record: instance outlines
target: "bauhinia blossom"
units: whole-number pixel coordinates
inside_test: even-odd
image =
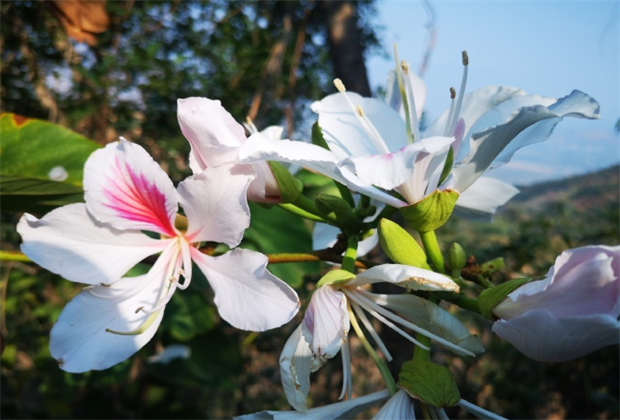
[[[599,106],[595,100],[578,90],[559,100],[532,95],[526,96],[521,89],[503,86],[488,86],[465,95],[468,62],[464,60],[464,74],[458,96],[454,92],[452,106],[424,131],[420,129],[419,120],[422,104],[415,103],[425,95],[416,95],[415,90],[424,84],[410,72],[403,76],[405,97],[409,107],[409,117],[404,119],[396,110],[382,101],[348,92],[337,82],[340,92],[329,96],[311,106],[319,116],[319,125],[330,151],[312,145],[288,141],[274,142],[256,133],[243,145],[240,155],[241,161],[274,160],[296,163],[327,175],[361,193],[396,207],[404,207],[417,202],[438,189],[451,189],[462,195],[456,205],[466,209],[470,216],[485,218],[518,192],[515,188],[495,179],[480,177],[485,171],[506,163],[519,148],[546,140],[563,117],[598,118]],[[449,177],[440,185],[441,176],[450,147],[455,158]],[[384,192],[393,189],[401,194],[404,201]]]
[[[280,357],[282,381],[288,401],[297,410],[306,411],[306,399],[309,388],[309,375],[342,350],[344,371],[342,397],[351,390],[350,362],[348,355],[348,335],[351,324],[351,316],[355,316],[366,328],[387,359],[391,361],[391,355],[368,320],[365,311],[410,341],[425,348],[401,327],[410,329],[426,336],[461,355],[472,355],[483,351],[477,338],[471,335],[461,323],[437,305],[410,294],[382,295],[368,292],[365,286],[372,283],[387,282],[409,289],[433,291],[458,291],[458,286],[448,277],[420,268],[395,264],[387,264],[368,269],[351,280],[322,285],[313,294],[302,324],[288,340]]]
[[[544,279],[528,283],[518,288],[508,295],[492,312],[500,319],[494,323],[492,330],[498,335],[508,341],[527,356],[535,360],[549,362],[562,362],[582,356],[608,345],[620,344],[620,322],[618,318],[620,314],[620,246],[589,246],[564,251],[556,260]]]
[[[192,261],[205,274],[215,292],[215,302],[222,318],[239,329],[259,331],[277,327],[289,321],[299,309],[298,296],[289,286],[266,270],[267,257],[259,253],[238,248],[217,257],[207,256],[197,249],[203,241],[224,243],[231,247],[238,245],[249,222],[249,211],[246,199],[247,190],[255,175],[251,166],[224,164],[204,171],[181,182],[176,190],[166,174],[141,146],[122,140],[93,153],[86,163],[84,174],[85,204],[73,204],[56,209],[40,219],[28,214],[23,216],[17,228],[23,239],[22,251],[39,265],[72,281],[89,284],[65,308],[51,332],[50,351],[65,371],[74,372],[108,368],[132,355],[152,338],[163,316],[164,308],[177,289],[187,289],[192,278]],[[135,277],[122,277],[133,267],[148,256],[160,253],[148,274]],[[180,204],[185,216],[177,215]]]
[[[240,148],[246,141],[245,131],[243,126],[235,121],[229,112],[222,106],[220,101],[197,97],[192,97],[178,100],[177,116],[182,132],[189,142],[191,146],[189,158],[190,167],[195,175],[210,167],[215,167],[225,163],[238,164],[238,156]],[[280,190],[273,173],[266,162],[256,162],[252,164],[257,176],[252,182],[248,190],[248,199],[252,201],[271,203],[280,202]],[[281,135],[282,129],[274,126],[265,130],[262,135],[274,140]],[[251,124],[251,130],[256,128]]]

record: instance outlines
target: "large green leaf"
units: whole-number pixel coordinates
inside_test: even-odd
[[[243,245],[241,246],[259,251],[266,254],[271,253],[289,253],[308,252],[312,250],[312,239],[310,231],[304,220],[278,207],[266,208],[250,203],[251,211],[251,226],[246,230]],[[311,272],[317,272],[319,263],[285,263],[283,264],[270,264],[269,270],[293,287],[301,286],[304,274]]]
[[[5,113],[0,116],[0,134],[1,138],[0,151],[0,195],[2,199],[3,210],[27,211],[37,213],[43,213],[65,204],[83,201],[82,187],[83,169],[85,161],[92,152],[98,149],[99,145],[66,128],[40,120],[25,118],[15,114]],[[51,173],[54,168],[62,168],[66,173],[66,178],[61,181],[52,179]]]

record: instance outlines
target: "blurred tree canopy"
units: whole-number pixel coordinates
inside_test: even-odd
[[[375,6],[370,2],[287,1],[119,1],[95,2],[71,0],[60,2],[30,1],[2,1],[2,23],[0,44],[2,48],[1,88],[2,110],[65,125],[102,144],[116,139],[121,135],[149,146],[156,159],[173,160],[182,172],[186,168],[184,157],[189,149],[182,137],[176,121],[176,99],[198,95],[220,100],[238,121],[244,121],[248,114],[259,128],[274,124],[283,124],[289,137],[306,115],[307,103],[333,91],[332,82],[334,75],[331,55],[340,57],[342,49],[356,50],[351,58],[363,66],[347,72],[335,62],[336,73],[343,78],[355,73],[368,85],[363,59],[364,51],[378,46],[375,26],[368,24]],[[343,25],[339,31],[333,29],[339,24]]]

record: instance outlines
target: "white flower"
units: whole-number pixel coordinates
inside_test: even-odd
[[[506,299],[493,309],[493,313],[501,319],[494,323],[492,330],[501,337],[508,341],[527,356],[535,360],[549,362],[562,362],[582,356],[605,346],[620,343],[620,323],[618,319],[620,312],[620,246],[589,246],[565,251],[560,255],[543,280],[527,283],[509,294]]]
[[[409,106],[409,125],[397,111],[382,101],[347,92],[340,86],[340,92],[329,96],[311,106],[319,115],[319,124],[330,151],[308,144],[287,141],[273,142],[258,134],[252,135],[239,154],[241,161],[275,160],[296,163],[329,176],[356,191],[396,207],[403,207],[417,202],[437,189],[454,189],[462,195],[456,205],[465,209],[469,216],[486,219],[501,205],[517,193],[516,188],[497,180],[480,177],[485,171],[506,163],[519,148],[546,140],[555,126],[565,117],[598,118],[599,107],[596,101],[582,92],[574,91],[568,96],[559,100],[532,95],[526,97],[521,89],[503,86],[487,86],[465,96],[467,64],[458,97],[453,98],[453,104],[429,128],[422,132],[419,126],[419,117],[424,95],[414,93],[424,84],[410,72],[405,77],[406,95]],[[442,185],[438,185],[445,160],[452,146],[455,160],[450,176]],[[396,190],[405,198],[406,202],[387,194],[383,190]],[[401,109],[393,94],[389,99],[392,105]],[[416,141],[411,142],[410,130]]]
[[[458,292],[458,286],[449,278],[431,271],[405,265],[387,264],[368,269],[351,280],[321,286],[313,294],[302,324],[292,335],[287,342],[280,357],[282,381],[288,401],[295,408],[302,411],[306,409],[306,400],[309,388],[309,375],[342,350],[344,374],[341,398],[351,389],[350,363],[348,353],[348,335],[350,327],[350,313],[354,313],[364,325],[387,359],[391,361],[391,355],[367,318],[364,310],[413,343],[420,345],[412,336],[400,327],[405,327],[431,338],[437,342],[461,355],[472,355],[483,351],[478,339],[470,334],[462,324],[447,312],[431,302],[410,294],[383,295],[370,293],[364,287],[370,283],[387,282],[409,289],[433,291],[445,290]]]
[[[226,165],[208,169],[180,183],[176,190],[165,173],[143,148],[122,139],[93,153],[86,163],[84,172],[85,204],[74,204],[55,209],[40,220],[28,214],[24,215],[17,226],[23,240],[22,251],[39,265],[70,280],[90,284],[65,307],[51,333],[50,351],[64,369],[73,372],[108,368],[132,355],[152,338],[162,318],[165,306],[176,290],[188,288],[192,277],[192,261],[205,274],[215,292],[215,303],[223,319],[239,329],[260,331],[279,326],[289,321],[299,309],[297,294],[286,284],[266,270],[267,259],[263,254],[238,248],[218,257],[207,256],[197,249],[202,241],[221,242],[233,247],[239,244],[249,223],[249,211],[246,199],[247,188],[255,175],[251,167]],[[122,277],[145,257],[161,253],[147,274],[136,277]],[[187,218],[176,215],[180,204]],[[144,231],[152,232],[160,238],[149,237]]]

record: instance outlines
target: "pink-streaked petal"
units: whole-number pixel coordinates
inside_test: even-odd
[[[441,291],[445,290],[450,291],[458,291],[459,287],[453,280],[446,276],[432,271],[406,265],[396,264],[384,264],[379,266],[373,267],[357,275],[358,276],[347,284],[348,287],[358,287],[366,284],[382,282],[386,282],[409,288],[416,290]]]
[[[350,323],[346,296],[340,291],[335,289],[330,285],[326,285],[317,289],[313,294],[305,314],[302,326],[303,335],[309,343],[314,355],[311,368],[314,372],[319,368],[329,359],[336,355],[346,339],[350,327]]]
[[[183,134],[191,145],[190,159],[194,173],[200,172],[208,167],[217,166],[223,163],[235,161],[234,157],[238,149],[245,141],[245,133],[243,128],[224,108],[219,100],[197,97],[178,99],[177,117]]]
[[[33,261],[43,267],[69,280],[94,285],[115,283],[131,268],[146,257],[164,250],[169,241],[153,239],[139,231],[119,230],[114,229],[93,219],[82,202],[55,209],[40,219],[28,214],[22,217],[16,227],[22,238],[21,250]]]
[[[312,352],[308,343],[302,335],[302,328],[300,324],[286,342],[279,359],[280,367],[281,379],[287,400],[296,410],[303,411],[307,410],[307,398],[310,387],[310,363],[313,356]]]
[[[373,420],[393,420],[397,419],[402,420],[416,420],[415,416],[414,401],[406,392],[401,389],[389,399],[372,419]]]
[[[493,178],[482,176],[468,188],[460,194],[456,205],[455,212],[457,216],[472,220],[481,221],[491,221],[492,216],[500,206],[502,206],[518,193],[518,189],[511,185]]]
[[[327,96],[320,101],[313,103],[311,109],[319,115],[319,123],[325,140],[330,149],[340,160],[350,157],[379,154],[383,152],[376,147],[373,140],[362,127],[355,112],[348,103],[343,93],[338,93]],[[365,115],[376,129],[389,151],[393,152],[400,149],[408,144],[405,122],[394,109],[382,101],[372,98],[365,98],[353,92],[345,92],[354,106],[361,106]]]
[[[546,309],[537,309],[510,320],[498,320],[493,324],[492,331],[510,343],[531,359],[544,362],[563,362],[583,356],[606,346],[620,343],[620,323],[616,318],[606,315],[595,315],[584,317],[575,317],[559,319]]]
[[[267,257],[258,252],[242,249],[235,249],[223,255],[216,257],[209,257],[192,248],[192,257],[194,261],[206,276],[215,293],[215,302],[221,317],[233,326],[242,330],[257,331],[263,331],[278,327],[290,321],[299,309],[300,303],[297,295],[293,289],[266,269]]]
[[[137,309],[141,307],[151,308],[156,305],[161,296],[169,261],[161,257],[147,274],[142,276],[125,278],[111,286],[92,286],[84,289],[65,307],[51,332],[50,343],[50,351],[63,370],[76,373],[92,370],[102,370],[121,362],[131,356],[148,342],[154,336],[163,316],[163,309],[151,315]],[[145,331],[136,335],[121,335],[105,331],[131,332],[141,327],[145,327]]]
[[[241,241],[245,229],[249,226],[250,218],[250,212],[246,197],[249,184],[254,179],[255,173],[250,165],[242,165],[226,164],[218,167],[210,168],[181,182],[178,187],[179,200],[188,220],[188,229],[185,235],[189,242],[211,241],[225,243],[232,247],[236,246]]]
[[[174,221],[178,207],[175,189],[169,177],[144,149],[138,145],[125,140],[108,144],[105,148],[95,151],[86,162],[84,172],[84,181],[85,199],[89,211],[99,222],[108,223],[116,229],[144,230],[157,232],[169,236],[175,236]]]
[[[360,397],[322,406],[317,407],[304,411],[263,411],[251,414],[235,417],[234,420],[324,420],[351,419],[361,412],[389,398],[390,394],[388,390],[384,390]]]

